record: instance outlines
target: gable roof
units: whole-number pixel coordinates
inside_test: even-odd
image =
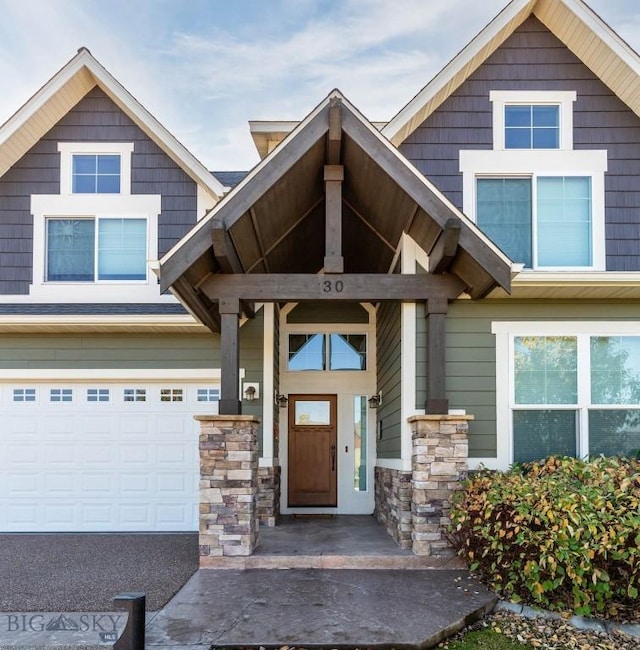
[[[0,128],[0,177],[94,87],[98,86],[178,165],[197,183],[218,199],[224,195],[224,186],[146,109],[92,56],[88,49],[80,48],[77,54],[13,115]]]
[[[428,252],[453,220],[459,227],[459,244],[448,265],[449,273],[459,278],[472,297],[484,297],[497,285],[509,290],[512,263],[487,237],[422,175],[337,89],[331,93],[263,160],[184,237],[160,262],[161,289],[171,288],[199,318],[214,315],[216,307],[198,290],[209,275],[227,272],[242,273],[317,273],[322,271],[325,251],[325,198],[324,171],[330,147],[329,128],[331,107],[340,106],[340,158],[345,171],[342,186],[343,252],[346,273],[389,273],[399,249],[403,231],[407,233]]]
[[[527,18],[533,15],[541,22],[579,58],[615,93],[640,117],[640,58],[636,52],[581,0],[513,0],[409,102],[387,124],[381,131],[397,147],[417,128],[474,72],[484,63]]]

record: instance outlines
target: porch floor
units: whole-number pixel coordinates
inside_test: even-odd
[[[339,515],[334,517],[299,517],[283,516],[275,527],[261,526],[259,530],[259,544],[253,555],[246,557],[209,557],[201,558],[200,568],[259,569],[279,568],[334,569],[446,569],[464,568],[464,563],[456,557],[422,557],[414,555],[411,550],[400,548],[382,525],[372,515]]]

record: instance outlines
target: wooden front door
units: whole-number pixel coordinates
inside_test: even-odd
[[[288,460],[288,507],[337,507],[337,395],[289,395]]]

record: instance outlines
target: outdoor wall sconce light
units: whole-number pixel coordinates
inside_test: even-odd
[[[281,408],[286,408],[288,404],[288,399],[286,395],[282,394],[278,394],[276,397],[276,401],[277,405]]]
[[[370,408],[373,409],[377,409],[382,403],[382,393],[380,392],[376,395],[374,395],[369,398],[368,403]]]
[[[259,383],[253,383],[245,382],[243,385],[243,396],[245,401],[253,401],[259,399]]]

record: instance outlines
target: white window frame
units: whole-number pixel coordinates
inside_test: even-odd
[[[161,195],[76,194],[72,195],[31,195],[31,208],[34,220],[33,235],[33,281],[30,287],[30,295],[47,300],[58,300],[62,302],[85,301],[90,302],[111,301],[115,302],[158,301],[160,294],[156,276],[150,268],[158,259],[158,220],[161,210]],[[61,219],[102,218],[145,218],[147,223],[147,271],[145,280],[97,280],[86,282],[65,282],[46,281],[47,238],[46,233],[46,221],[51,218]],[[126,297],[123,301],[122,285],[128,286]]]
[[[477,198],[477,178],[532,178],[533,242],[533,265],[531,271],[556,271],[560,270],[583,271],[606,271],[605,224],[605,198],[604,175],[607,170],[607,150],[583,150],[578,157],[573,151],[550,150],[506,150],[502,151],[482,150],[460,150],[460,170],[463,175],[463,211],[472,221],[477,222],[476,200]],[[591,206],[592,228],[591,251],[592,265],[584,267],[537,266],[536,200],[537,178],[542,177],[589,177],[591,181]]]
[[[134,150],[134,142],[60,142],[57,147],[60,154],[60,195],[73,195],[72,182],[73,158],[74,154],[87,155],[120,155],[120,195],[131,195],[131,157]],[[105,195],[88,193],[89,196],[103,196]]]
[[[590,368],[590,338],[601,336],[640,336],[640,321],[531,321],[494,321],[491,325],[491,331],[496,337],[496,433],[497,459],[481,459],[488,467],[505,470],[513,463],[513,410],[549,409],[554,410],[575,410],[578,414],[578,427],[577,456],[588,454],[588,417],[590,409],[636,409],[640,408],[637,404],[600,405],[591,403]],[[541,337],[548,336],[576,337],[577,343],[578,392],[576,405],[539,405],[531,406],[515,403],[514,339],[523,336]]]
[[[541,151],[545,152],[561,150],[569,151],[573,149],[573,104],[577,98],[576,91],[492,90],[489,96],[493,109],[493,144],[494,150],[505,150],[505,106],[510,105],[532,105],[536,106],[547,105],[559,107],[559,147],[552,149],[511,149],[507,151]]]

